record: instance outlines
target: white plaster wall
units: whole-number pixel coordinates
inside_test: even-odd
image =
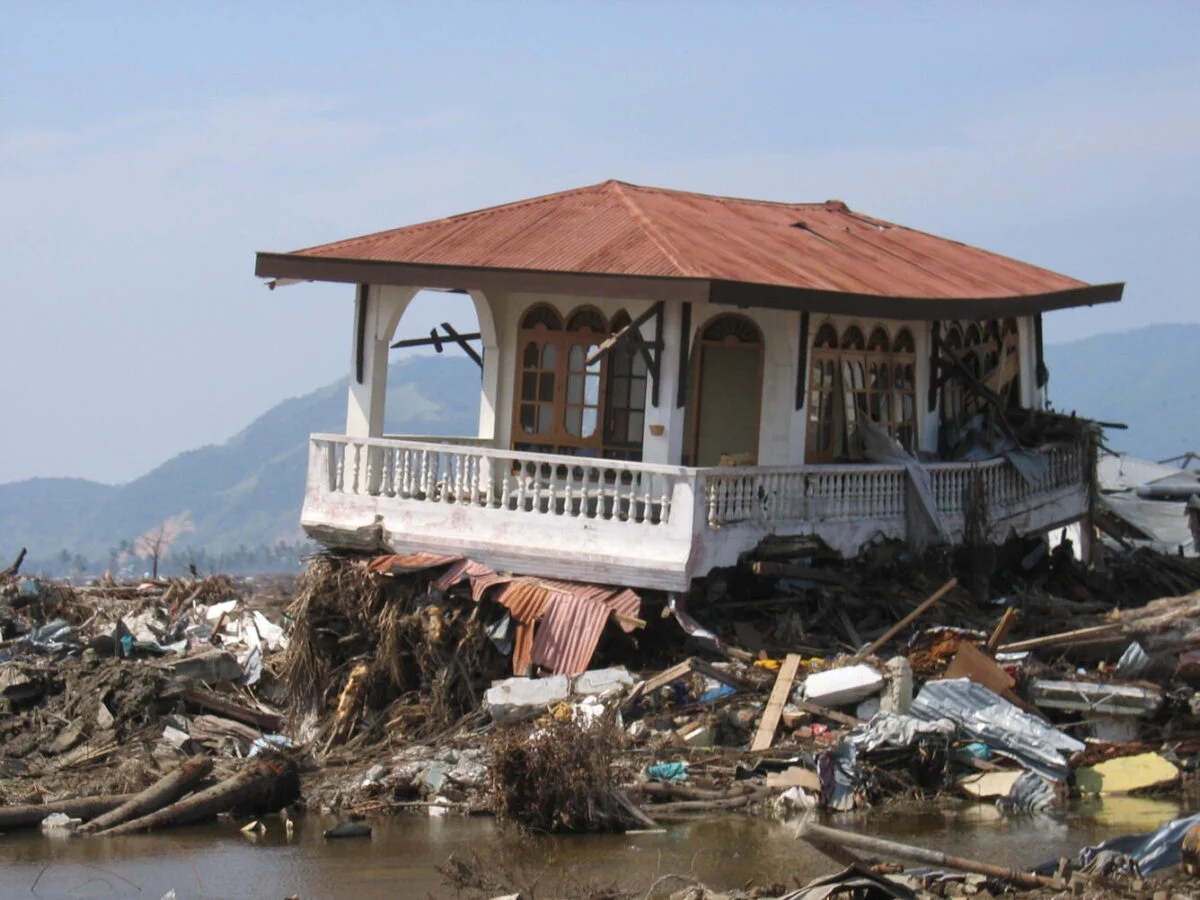
[[[1037,387],[1037,360],[1035,319],[1032,315],[1017,318],[1021,385],[1021,402],[1024,407],[1034,409],[1042,409],[1045,405],[1045,390]]]

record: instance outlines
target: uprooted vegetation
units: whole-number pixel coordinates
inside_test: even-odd
[[[337,715],[324,718],[317,744],[341,744],[358,731],[360,739],[381,738],[386,734],[418,739],[437,733],[477,708],[490,675],[503,672],[504,660],[489,642],[476,605],[431,597],[424,577],[384,578],[374,573],[364,560],[323,557],[315,559],[296,583],[297,598],[287,613],[294,624],[283,673],[293,718],[337,708]]]
[[[631,822],[627,803],[623,803],[614,762],[621,743],[622,732],[611,714],[588,724],[572,716],[568,710],[564,715],[552,714],[544,724],[520,725],[499,729],[491,740],[491,806],[498,819],[537,833],[621,831]]]

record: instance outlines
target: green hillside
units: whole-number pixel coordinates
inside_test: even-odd
[[[184,452],[127,485],[110,486],[78,479],[34,479],[0,486],[0,559],[7,560],[23,545],[29,548],[31,566],[51,567],[65,549],[102,565],[122,541],[131,541],[168,517],[188,511],[197,530],[184,535],[175,546],[182,556],[187,547],[204,548],[210,555],[303,539],[297,522],[305,485],[309,434],[316,432],[339,432],[344,429],[347,383],[345,379],[304,396],[287,400],[275,406],[225,443]],[[467,358],[417,356],[393,364],[389,371],[386,429],[390,434],[471,435],[477,432],[479,369]]]

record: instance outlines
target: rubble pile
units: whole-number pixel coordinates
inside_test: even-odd
[[[367,815],[398,811],[490,813],[536,832],[652,828],[681,817],[744,810],[790,819],[815,809],[835,813],[916,800],[994,804],[1008,815],[1056,809],[1076,795],[1186,791],[1200,760],[1200,572],[1189,562],[1140,550],[1108,557],[1104,569],[1083,569],[1067,551],[1029,544],[1007,548],[982,578],[969,557],[937,551],[921,557],[884,542],[851,564],[802,539],[772,542],[685,597],[509,576],[460,558],[431,555],[314,558],[286,610],[224,577],[76,588],[11,575],[0,586],[0,800],[13,806],[71,800],[87,819],[121,808],[139,791],[165,797],[194,757],[217,761],[213,774],[159,811],[174,823],[261,795],[268,806],[290,796],[300,767],[307,805]],[[1148,598],[1166,584],[1182,593]]]
[[[288,642],[283,626],[273,621],[281,598],[263,592],[251,596],[251,586],[223,575],[119,585],[109,582],[83,587],[16,575],[0,580],[0,803],[14,807],[81,797],[126,795],[146,788],[163,773],[174,769],[192,753],[219,759],[224,774],[239,759],[292,745],[280,732],[283,718],[277,705],[285,698],[275,675]]]

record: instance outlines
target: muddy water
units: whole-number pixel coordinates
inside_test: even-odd
[[[540,873],[543,896],[571,896],[570,877],[620,883],[643,890],[659,876],[669,873],[689,873],[715,888],[806,879],[833,870],[833,865],[793,837],[793,827],[773,821],[729,817],[674,826],[662,834],[547,838],[521,842],[501,834],[492,819],[418,816],[376,820],[370,840],[324,841],[322,831],[337,820],[312,816],[299,820],[289,842],[278,819],[267,819],[268,833],[252,842],[228,824],[112,839],[48,839],[35,832],[0,836],[0,897],[157,899],[173,888],[179,898],[347,898],[454,897],[435,869],[451,853],[463,856],[478,850],[497,871],[503,868],[529,879]],[[1177,804],[1134,797],[1077,804],[1061,816],[1002,819],[989,807],[971,806],[947,812],[879,813],[838,817],[829,824],[930,847],[961,856],[1019,866],[1075,852],[1080,846],[1132,831],[1149,830],[1181,813]]]

